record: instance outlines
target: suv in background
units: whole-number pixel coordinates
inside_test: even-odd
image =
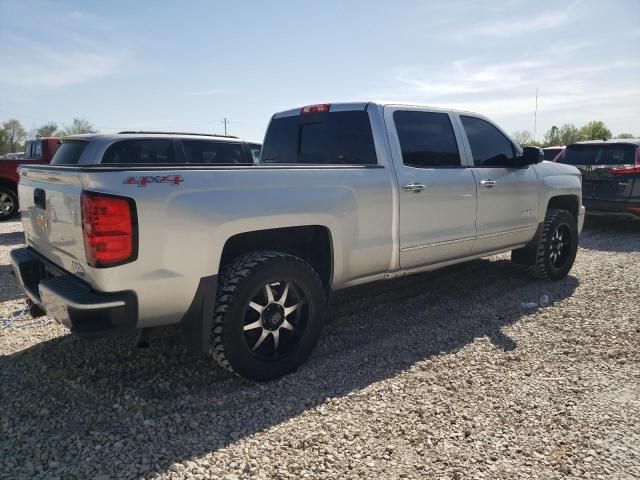
[[[59,137],[44,137],[31,140],[25,141],[25,151],[20,153],[8,154],[0,160],[0,221],[9,219],[16,215],[19,209],[17,190],[17,186],[19,178],[17,167],[28,164],[46,164],[50,162],[56,151],[59,141]]]
[[[640,139],[593,141],[577,142],[569,145],[556,161],[562,163],[575,166],[581,171],[583,179],[582,185],[583,201],[588,213],[599,213],[640,217]]]
[[[176,164],[189,165],[254,165],[259,161],[261,145],[257,143],[249,143],[232,136],[190,133],[134,131],[124,131],[116,134],[87,134],[65,137],[61,142],[60,150],[50,164],[55,165],[69,165],[78,163],[86,147],[91,143],[92,147],[91,155],[100,159],[99,164],[113,164],[171,166]]]

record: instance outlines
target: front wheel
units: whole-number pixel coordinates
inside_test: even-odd
[[[535,255],[525,265],[526,271],[534,278],[545,280],[560,280],[567,276],[574,263],[578,246],[578,235],[577,220],[570,211],[559,209],[551,209],[547,211],[540,235],[535,246]],[[512,254],[512,259],[518,263],[523,263],[515,250]]]
[[[218,363],[228,370],[244,378],[261,381],[276,378],[291,372],[306,360],[317,343],[323,326],[326,302],[323,285],[314,269],[300,258],[287,254],[269,251],[261,251],[244,255],[225,268],[220,281],[213,325],[211,351]]]
[[[0,221],[9,219],[15,216],[18,210],[18,199],[16,193],[12,189],[5,187],[0,187]]]

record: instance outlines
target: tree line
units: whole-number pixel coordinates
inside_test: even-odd
[[[612,138],[621,139],[626,139],[635,138],[633,134],[627,133],[621,133],[614,137],[610,129],[601,121],[593,120],[579,128],[570,122],[559,127],[553,125],[544,135],[542,141],[533,139],[531,132],[527,130],[520,130],[512,133],[512,138],[522,146],[537,146],[544,147],[561,145],[564,146],[578,141],[595,140],[607,140]]]
[[[22,126],[19,120],[15,119],[10,119],[2,123],[0,130],[0,154],[20,152],[24,150],[24,142],[29,138],[38,137],[61,136],[88,133],[97,133],[98,131],[88,120],[81,118],[74,118],[72,124],[61,127],[55,122],[48,122],[29,132]]]

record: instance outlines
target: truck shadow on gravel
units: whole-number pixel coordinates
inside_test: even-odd
[[[0,233],[0,246],[16,246],[21,245],[25,243],[24,233],[21,231],[17,232],[12,232]]]
[[[86,477],[101,473],[127,479],[167,471],[170,467],[220,449],[240,439],[282,423],[333,398],[339,398],[415,367],[429,371],[431,358],[453,354],[478,339],[487,338],[505,362],[517,361],[518,342],[502,330],[526,317],[533,311],[524,309],[521,302],[535,302],[545,293],[552,304],[571,296],[579,282],[571,275],[559,283],[533,282],[503,256],[484,259],[430,273],[349,289],[336,296],[329,311],[329,323],[312,358],[295,373],[269,383],[253,384],[229,375],[209,360],[187,354],[176,339],[174,327],[153,334],[150,349],[136,349],[134,336],[89,341],[65,335],[39,344],[0,360],[3,383],[11,383],[11,389],[2,388],[0,423],[9,427],[0,447],[0,470]]]

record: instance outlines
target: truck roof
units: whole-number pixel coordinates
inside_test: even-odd
[[[610,144],[627,144],[640,145],[640,139],[611,139],[607,140],[592,140],[575,142],[570,145],[577,145]]]
[[[362,110],[366,110],[370,105],[387,106],[408,106],[426,108],[436,110],[440,110],[448,112],[467,113],[475,115],[479,115],[478,113],[465,110],[461,110],[440,106],[436,106],[416,103],[414,102],[390,101],[384,101],[377,100],[373,101],[351,102],[331,102],[312,104],[310,105],[330,105],[331,111],[334,112],[339,111]],[[298,115],[301,109],[307,106],[301,106],[299,107],[275,113],[272,118],[277,118]]]

